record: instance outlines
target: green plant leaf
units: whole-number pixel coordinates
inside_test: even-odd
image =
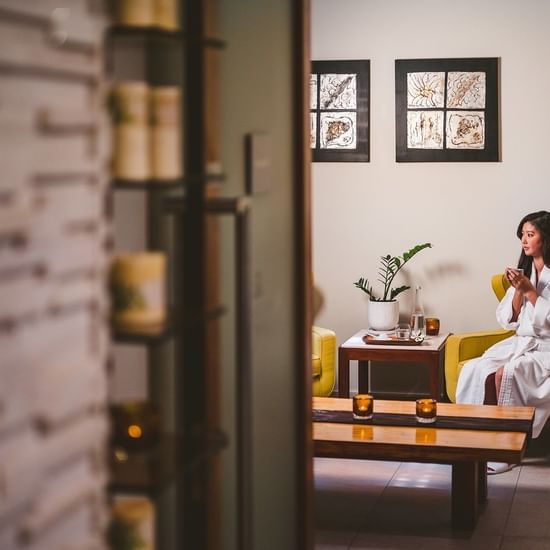
[[[353,284],[360,289],[368,295],[372,301],[390,301],[394,300],[396,296],[410,288],[410,286],[404,285],[393,289],[391,285],[395,277],[402,267],[419,252],[427,248],[432,248],[432,243],[423,243],[413,247],[409,250],[403,253],[402,257],[387,255],[380,256],[380,261],[381,265],[377,271],[378,275],[377,281],[383,285],[383,293],[381,298],[377,297],[374,293],[367,279],[361,278]]]
[[[390,298],[390,300],[394,300],[398,295],[407,290],[411,288],[410,286],[404,285],[399,287],[391,289]]]

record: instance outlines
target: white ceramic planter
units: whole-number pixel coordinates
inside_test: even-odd
[[[390,330],[394,329],[398,322],[399,318],[399,304],[397,300],[390,302],[386,302],[368,301],[368,316],[369,328],[376,330]]]

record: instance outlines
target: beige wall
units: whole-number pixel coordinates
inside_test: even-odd
[[[421,252],[398,282],[422,285],[426,312],[441,317],[443,331],[458,332],[495,327],[495,300],[488,284],[491,275],[516,262],[520,250],[514,233],[518,222],[526,212],[550,208],[550,187],[548,181],[548,128],[550,121],[548,54],[550,47],[550,3],[540,0],[527,1],[499,0],[448,2],[425,0],[413,4],[404,0],[342,0],[312,0],[312,60],[371,59],[371,163],[314,163],[313,168],[313,233],[315,278],[325,297],[325,307],[315,322],[336,330],[339,343],[367,324],[365,297],[352,284],[361,274],[375,279],[379,255],[401,253],[417,243],[431,241],[434,249]],[[395,163],[395,141],[394,62],[396,58],[501,57],[501,113],[502,163]],[[401,298],[401,309],[409,314],[412,296],[411,290]]]

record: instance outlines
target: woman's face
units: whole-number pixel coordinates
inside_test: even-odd
[[[542,252],[542,239],[539,230],[534,225],[529,222],[524,222],[522,229],[522,237],[521,239],[522,247],[526,256],[537,257],[541,256]]]

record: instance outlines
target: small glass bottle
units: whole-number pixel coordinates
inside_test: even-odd
[[[411,339],[424,339],[426,335],[425,318],[420,286],[416,286],[413,306],[410,323],[411,327]]]

